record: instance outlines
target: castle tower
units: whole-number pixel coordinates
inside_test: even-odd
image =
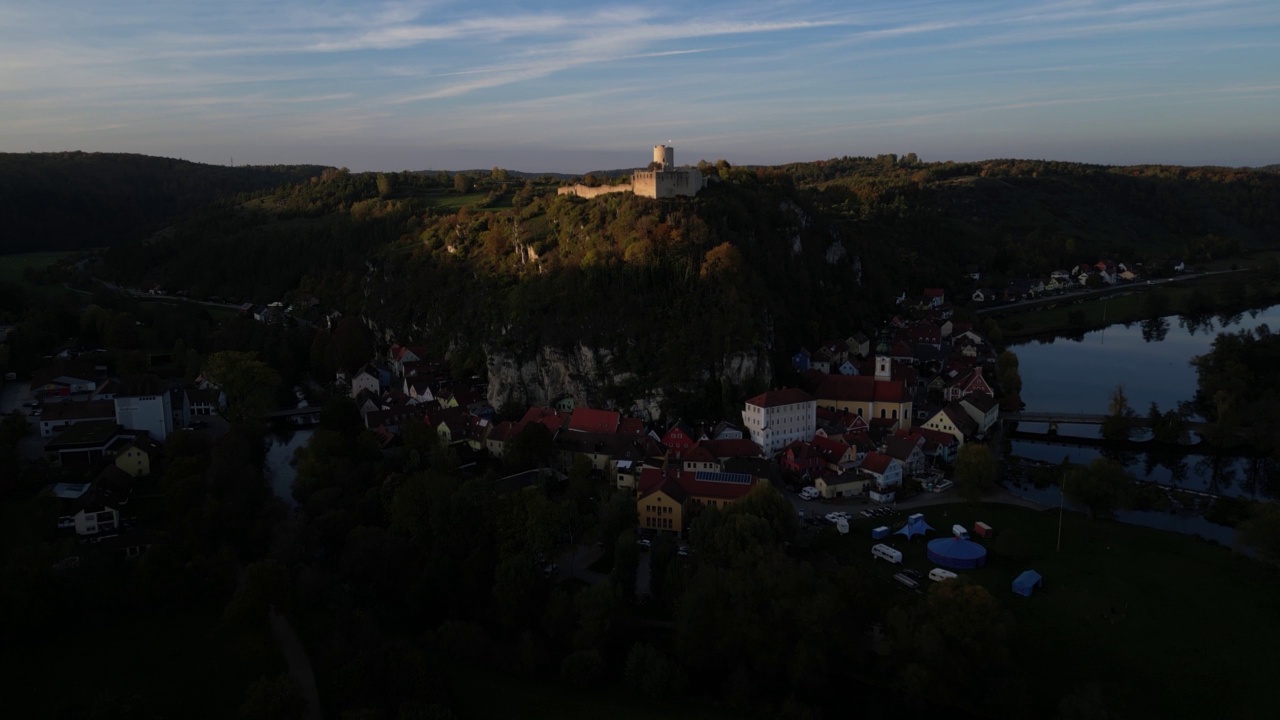
[[[876,366],[875,373],[875,379],[878,381],[884,380],[886,381],[891,379],[891,360],[888,356],[877,355],[875,359]]]
[[[669,170],[674,169],[675,165],[674,160],[674,148],[666,145],[657,145],[654,147],[653,162],[657,164],[657,170]]]

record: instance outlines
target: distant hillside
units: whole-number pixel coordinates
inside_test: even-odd
[[[1103,258],[1157,268],[1179,258],[1193,264],[1275,244],[1280,235],[1280,174],[1228,168],[1110,167],[1018,160],[925,164],[890,157],[844,158],[772,168],[706,168],[716,180],[695,198],[658,201],[621,193],[588,200],[555,194],[552,184],[522,186],[479,175],[462,190],[445,174],[338,174],[260,194],[251,202],[213,207],[152,242],[123,244],[108,255],[108,265],[121,281],[260,301],[317,298],[323,307],[356,313],[410,341],[423,340],[477,372],[496,356],[534,369],[553,354],[581,347],[608,349],[610,382],[632,385],[635,392],[704,378],[710,399],[743,354],[769,355],[773,368],[782,367],[793,348],[874,328],[889,313],[895,296],[941,286],[951,298],[970,294],[975,271],[986,288]],[[731,382],[741,384],[751,372],[742,371]]]
[[[142,238],[214,201],[283,184],[293,183],[321,173],[322,166],[227,167],[132,154],[67,152],[57,153],[0,154],[0,247],[0,253],[41,250],[61,250],[113,245]]]

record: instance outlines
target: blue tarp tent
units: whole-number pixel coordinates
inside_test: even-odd
[[[922,535],[935,529],[926,523],[922,513],[917,513],[908,517],[907,522],[904,526],[894,533],[904,535],[909,539],[916,535]]]
[[[1035,589],[1042,585],[1042,578],[1040,574],[1033,570],[1028,570],[1019,575],[1013,582],[1012,586],[1013,592],[1023,596],[1030,597]]]

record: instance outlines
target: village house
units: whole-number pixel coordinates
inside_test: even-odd
[[[807,349],[801,348],[797,353],[792,356],[791,361],[792,366],[797,370],[795,371],[802,373],[810,369],[811,355]]]
[[[883,453],[891,458],[902,467],[904,476],[914,476],[927,469],[927,460],[921,447],[922,443],[920,440],[896,436],[885,439]]]
[[[869,479],[871,485],[870,489],[870,496],[873,501],[883,503],[893,502],[896,496],[896,489],[902,485],[903,477],[902,465],[895,462],[890,456],[876,452],[869,452],[864,458],[859,470]]]
[[[814,487],[822,498],[829,499],[844,497],[853,497],[864,493],[872,482],[869,476],[854,472],[822,474],[814,479]]]
[[[973,420],[977,427],[977,435],[984,435],[998,420],[999,407],[997,402],[992,396],[980,393],[973,393],[962,397],[959,403],[964,412]]]
[[[694,436],[693,430],[682,420],[677,420],[661,438],[661,443],[671,452],[674,457],[678,458],[698,441]]]
[[[961,407],[959,402],[952,402],[940,410],[924,424],[923,428],[945,433],[955,438],[960,446],[978,434],[978,425],[970,415]]]
[[[161,446],[157,443],[146,432],[139,432],[124,447],[119,450],[114,461],[114,466],[133,477],[142,477],[150,475],[158,464],[161,452]]]
[[[960,376],[945,388],[943,396],[946,401],[958,400],[968,395],[976,393],[993,396],[994,392],[983,376],[982,366],[975,366],[966,373]]]
[[[405,375],[405,364],[425,361],[427,356],[425,347],[420,345],[402,346],[394,343],[389,349],[388,358],[394,372],[398,375]]]
[[[351,378],[350,383],[351,387],[350,392],[350,396],[354,398],[358,397],[362,391],[366,391],[375,396],[379,396],[381,391],[381,383],[377,370],[370,365],[366,364]]]
[[[867,357],[870,353],[871,348],[868,336],[861,332],[857,332],[845,340],[849,354],[862,358]]]

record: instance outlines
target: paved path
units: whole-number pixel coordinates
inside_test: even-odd
[[[289,666],[289,673],[308,706],[307,715],[308,720],[322,720],[322,712],[314,673],[305,649],[288,619],[272,606],[270,610],[270,622],[273,634]]]

